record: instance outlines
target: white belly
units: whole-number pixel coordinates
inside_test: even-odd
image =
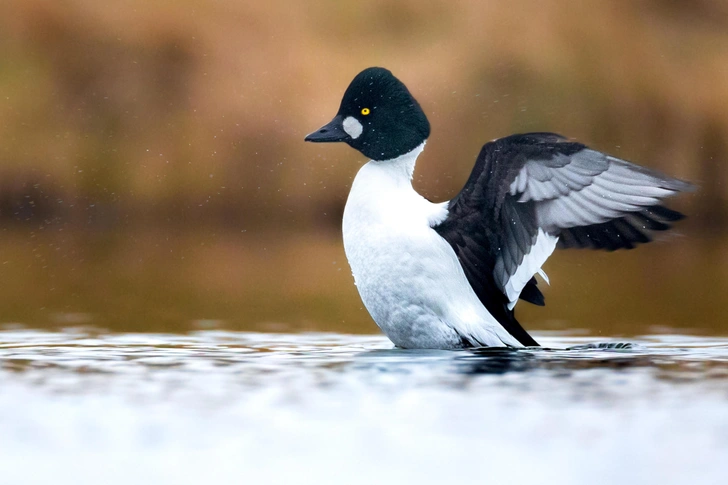
[[[453,268],[449,268],[447,255],[425,231],[435,232],[428,228],[417,227],[413,224],[387,224],[386,220],[378,224],[362,224],[360,218],[351,215],[358,212],[348,204],[344,216],[344,246],[357,288],[366,307],[374,320],[386,335],[398,346],[406,348],[449,348],[461,346],[461,339],[457,332],[443,320],[445,309],[438,293],[445,283],[448,274],[453,274]],[[429,240],[434,246],[427,246]]]
[[[359,292],[364,304],[379,327],[397,346],[407,348],[455,348],[463,346],[463,341],[490,346],[521,345],[503,329],[481,304],[468,282],[453,250],[431,227],[431,223],[441,221],[448,214],[444,204],[432,204],[417,194],[406,177],[406,185],[392,175],[392,161],[384,162],[370,162],[361,169],[355,180],[345,209],[343,224],[344,247]]]

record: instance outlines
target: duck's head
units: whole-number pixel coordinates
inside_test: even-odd
[[[381,161],[395,158],[411,151],[427,139],[430,132],[430,125],[420,106],[403,83],[396,78],[389,70],[378,67],[371,67],[359,73],[352,81],[344,94],[339,110],[333,120],[316,131],[306,136],[305,141],[318,142],[345,142],[371,159]]]

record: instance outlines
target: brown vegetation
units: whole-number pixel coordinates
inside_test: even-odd
[[[455,193],[468,173],[481,143],[516,131],[545,130],[561,132],[601,149],[697,182],[702,190],[688,202],[691,212],[712,226],[726,223],[728,139],[728,9],[723,2],[508,1],[504,2],[400,1],[343,2],[159,1],[128,0],[110,3],[87,0],[6,0],[0,8],[0,209],[1,218],[126,224],[215,220],[238,229],[268,223],[337,225],[347,186],[361,156],[346,147],[307,146],[301,138],[335,113],[343,89],[354,74],[368,65],[386,65],[409,85],[431,118],[433,133],[416,182],[431,198],[444,199]]]
[[[712,237],[728,224],[728,11],[725,1],[505,1],[383,0],[355,1],[143,0],[5,0],[0,3],[0,321],[43,327],[86,324],[118,330],[180,331],[201,328],[376,331],[357,297],[336,231],[350,181],[363,158],[349,147],[305,144],[302,137],[331,118],[350,79],[371,64],[388,67],[409,86],[431,119],[433,134],[416,173],[416,186],[432,200],[445,200],[461,187],[483,142],[518,131],[557,131],[600,149],[698,183],[699,192],[679,197],[673,205],[691,216],[680,228],[689,236],[647,249],[613,254],[568,251],[546,266],[555,287],[546,289],[547,308],[518,307],[519,316],[529,330],[581,328],[610,335],[653,332],[657,326],[689,328],[696,332],[725,333],[724,296],[728,285],[723,236]]]

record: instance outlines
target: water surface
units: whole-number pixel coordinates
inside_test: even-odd
[[[325,333],[271,333],[206,331],[178,334],[101,333],[89,330],[40,331],[19,328],[0,331],[0,471],[3,483],[106,484],[176,483],[577,483],[723,483],[728,464],[728,338],[673,335],[630,338],[631,348],[600,349],[583,347],[616,340],[541,333],[536,337],[548,349],[579,348],[575,350],[406,351],[394,349],[384,337]]]

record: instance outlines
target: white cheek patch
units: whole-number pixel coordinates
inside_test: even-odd
[[[363,125],[355,118],[351,116],[345,118],[343,122],[343,129],[353,140],[359,137],[363,131]]]

